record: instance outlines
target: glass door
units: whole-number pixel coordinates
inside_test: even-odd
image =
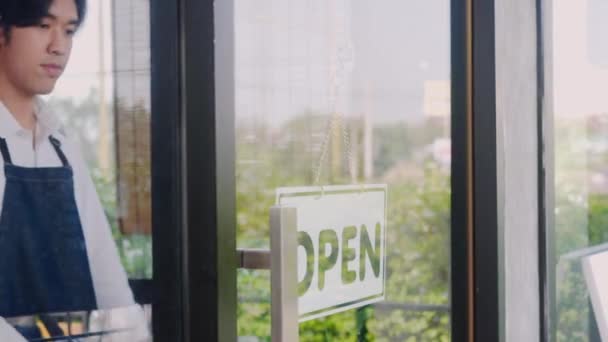
[[[216,24],[219,36],[231,31],[234,37],[233,86],[230,91],[234,98],[236,227],[237,245],[245,257],[270,249],[270,207],[280,204],[294,205],[298,212],[297,278],[299,289],[299,341],[451,341],[451,99],[450,0],[436,0],[420,2],[384,1],[234,1],[230,24]],[[239,341],[269,341],[271,334],[271,273],[267,270],[253,269],[245,265],[237,271],[237,325]],[[362,222],[379,211],[371,197],[356,204],[360,189],[369,190],[377,186],[384,189],[380,230]],[[282,202],[281,194],[314,192],[310,200],[335,197],[336,201],[311,207],[296,201]],[[325,216],[336,226],[306,234],[304,216],[323,226]],[[379,292],[366,292],[367,286],[378,286]],[[380,260],[365,261],[370,252]],[[348,188],[352,195],[335,195]],[[341,221],[331,221],[338,211]]]
[[[295,315],[295,327],[289,332],[302,341],[436,341],[465,340],[465,314],[461,298],[452,298],[453,279],[461,279],[458,289],[463,290],[468,267],[462,254],[468,243],[452,239],[455,229],[464,230],[453,225],[453,151],[465,149],[464,136],[453,136],[451,0],[434,0],[417,3],[349,1],[247,0],[208,2],[185,0],[174,2],[150,1],[151,65],[151,104],[152,196],[154,301],[153,338],[162,341],[268,341],[279,322],[272,320],[272,301],[286,299]],[[270,287],[276,266],[293,277],[280,278],[294,287]],[[273,248],[277,241],[291,248]],[[270,239],[278,234],[289,238],[282,240]],[[453,275],[455,263],[463,274]],[[461,171],[458,190],[464,188]],[[457,245],[459,258],[451,258]],[[270,256],[278,251],[286,257]]]

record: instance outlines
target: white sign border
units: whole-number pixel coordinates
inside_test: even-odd
[[[382,242],[383,250],[383,287],[381,293],[354,301],[308,313],[298,318],[300,323],[315,319],[320,318],[378,302],[384,301],[386,292],[386,257],[387,253],[386,246],[386,242],[388,234],[387,216],[388,206],[388,186],[385,184],[362,184],[358,185],[339,185],[317,186],[287,187],[276,188],[276,204],[280,206],[282,197],[295,197],[316,195],[321,196],[328,194],[336,194],[370,192],[384,192],[384,238]]]

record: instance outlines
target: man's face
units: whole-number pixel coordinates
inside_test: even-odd
[[[39,25],[26,27],[12,27],[9,37],[0,30],[0,82],[6,82],[17,91],[27,96],[32,96],[51,93],[57,80],[61,76],[70,56],[72,45],[72,39],[78,24],[78,17],[76,5],[74,0],[53,0],[47,16],[42,19]]]

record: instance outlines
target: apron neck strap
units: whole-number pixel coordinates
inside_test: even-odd
[[[64,167],[69,167],[70,165],[65,155],[61,149],[61,142],[57,139],[51,135],[50,137],[49,135],[49,140],[51,143],[62,163]]]
[[[0,138],[0,151],[1,153],[5,164],[12,165],[12,161],[8,148],[6,141],[4,138]]]
[[[52,136],[49,136],[49,139],[64,167],[69,167],[70,165],[65,155],[61,149],[61,142],[57,139]],[[0,152],[4,161],[4,163],[8,165],[12,165],[12,159],[10,155],[6,141],[4,138],[0,138]]]

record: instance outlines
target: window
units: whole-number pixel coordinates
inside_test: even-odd
[[[239,248],[269,248],[268,216],[275,199],[275,189],[280,187],[383,183],[388,185],[386,300],[363,308],[305,322],[300,325],[300,341],[324,339],[340,341],[371,340],[421,340],[450,341],[450,165],[451,161],[450,112],[450,1],[438,0],[411,3],[390,1],[269,1],[235,1],[235,61],[237,240]],[[268,340],[270,333],[270,287],[268,271],[238,270],[238,332],[244,342]]]
[[[554,246],[554,260],[548,263],[549,285],[555,289],[555,295],[549,299],[555,307],[555,314],[552,318],[556,341],[599,341],[600,333],[607,334],[605,286],[601,287],[602,281],[606,282],[606,275],[602,273],[606,266],[602,258],[608,249],[608,230],[607,225],[608,199],[608,101],[603,91],[608,85],[608,47],[601,38],[607,27],[604,18],[608,11],[607,2],[595,0],[573,1],[546,1],[547,12],[543,15],[552,26],[546,26],[548,43],[544,49],[551,62],[547,68],[551,82],[546,85],[547,92],[546,113],[552,116],[553,126],[548,134],[553,142],[554,166],[550,171],[552,186],[549,191],[555,201],[548,203],[548,212],[553,223],[549,244]]]

